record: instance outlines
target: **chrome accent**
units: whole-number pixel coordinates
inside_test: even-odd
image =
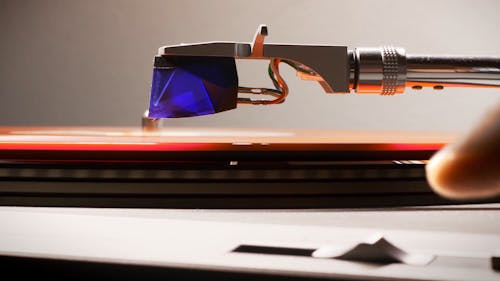
[[[356,48],[354,53],[355,65],[357,72],[353,77],[357,77],[354,90],[358,93],[376,93],[384,95],[391,95],[404,92],[406,77],[406,60],[404,48],[396,48],[388,46],[379,48]]]

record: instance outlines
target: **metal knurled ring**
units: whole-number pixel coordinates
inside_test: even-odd
[[[396,92],[398,84],[398,54],[395,48],[391,46],[386,46],[382,48],[383,73],[382,86],[381,95],[394,95]]]

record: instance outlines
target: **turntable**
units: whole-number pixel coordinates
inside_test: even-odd
[[[434,194],[425,180],[425,163],[437,150],[456,139],[457,135],[431,132],[370,132],[311,130],[273,130],[185,128],[162,128],[161,119],[199,116],[235,109],[240,105],[275,105],[284,102],[290,90],[279,71],[280,62],[290,65],[301,79],[317,81],[326,93],[337,94],[351,93],[393,95],[429,87],[439,91],[449,87],[498,87],[500,59],[491,57],[408,55],[404,49],[392,47],[348,49],[344,46],[265,44],[264,40],[268,33],[267,27],[263,25],[258,28],[252,43],[210,42],[161,47],[155,59],[149,109],[142,118],[143,128],[4,127],[0,129],[0,205],[56,206],[213,208],[292,208],[365,207],[454,203]],[[269,75],[276,89],[239,86],[235,59],[269,60]]]

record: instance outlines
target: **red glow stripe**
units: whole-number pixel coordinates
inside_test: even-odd
[[[432,143],[428,143],[430,144],[389,144],[389,150],[397,150],[395,151],[404,150],[408,151],[423,150],[439,150],[445,146],[447,144]]]
[[[155,145],[147,144],[80,144],[58,143],[9,143],[0,143],[0,150],[38,150],[61,151],[138,151],[156,151],[160,150],[173,151],[206,150],[210,150],[211,144],[184,143],[174,144],[153,144]]]
[[[340,143],[334,144],[315,143],[311,144],[283,144],[285,143],[278,144],[262,145],[258,144],[246,145],[234,145],[230,143],[136,143],[138,144],[130,143],[125,144],[121,143],[84,143],[12,143],[6,142],[0,144],[0,150],[19,150],[38,151],[42,150],[53,151],[218,151],[216,150],[224,151],[256,151],[271,151],[288,150],[305,151],[309,150],[313,151],[317,150],[344,151],[415,151],[438,150],[442,148],[445,144],[434,143],[424,144],[399,143],[393,144],[382,144],[384,143],[372,144],[363,143],[355,144],[344,144]]]

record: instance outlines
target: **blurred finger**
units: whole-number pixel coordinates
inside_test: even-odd
[[[449,145],[434,155],[426,166],[427,178],[432,188],[438,193],[446,197],[456,199],[475,199],[493,197],[500,195],[500,104],[487,114],[480,124],[456,143]]]

